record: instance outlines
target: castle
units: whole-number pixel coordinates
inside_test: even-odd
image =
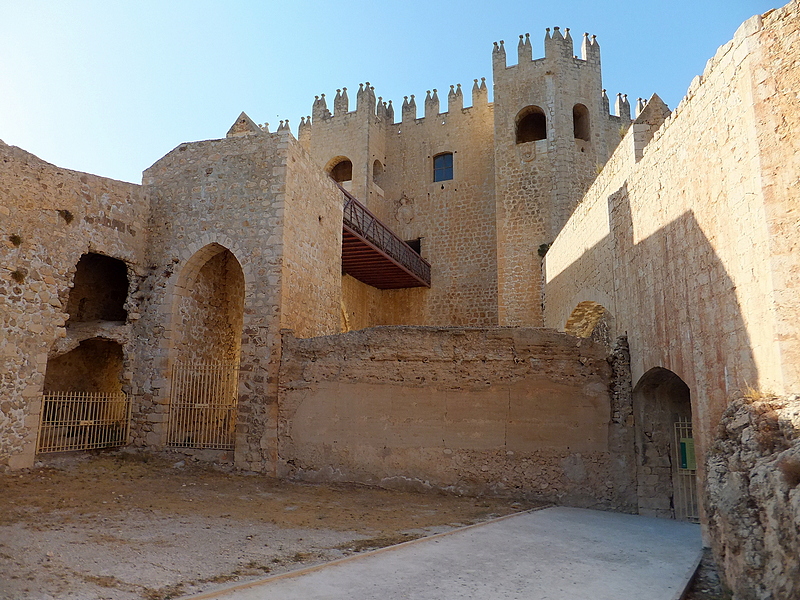
[[[0,466],[31,467],[38,452],[126,445],[145,450],[173,449],[208,460],[232,460],[238,468],[299,479],[356,481],[397,487],[534,496],[558,502],[705,522],[703,462],[727,403],[746,388],[784,394],[800,389],[800,229],[796,192],[800,162],[798,82],[797,1],[746,22],[696,79],[673,112],[655,95],[632,109],[623,95],[611,101],[602,87],[599,43],[585,34],[577,57],[569,30],[547,29],[544,58],[533,58],[529,36],[520,36],[511,66],[504,43],[494,43],[491,104],[485,80],[474,80],[469,108],[460,85],[450,87],[444,113],[437,89],[427,92],[418,117],[415,96],[405,98],[398,114],[368,83],[359,86],[352,111],[347,88],[337,90],[330,109],[325,95],[318,97],[294,137],[285,122],[273,133],[241,113],[224,138],[181,144],[144,172],[142,186],[62,169],[0,142],[0,227],[3,245],[0,434]]]

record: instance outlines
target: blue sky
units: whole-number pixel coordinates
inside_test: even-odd
[[[522,2],[466,3],[405,1],[392,3],[356,0],[283,2],[182,0],[0,0],[0,139],[60,166],[139,183],[142,171],[181,142],[222,137],[242,110],[274,132],[280,119],[289,119],[294,132],[301,116],[310,114],[314,95],[326,93],[331,107],[336,88],[349,87],[352,108],[359,82],[370,81],[379,96],[394,100],[398,113],[404,95],[424,96],[426,89],[448,90],[451,84],[461,83],[468,91],[474,78],[486,77],[491,84],[491,42],[505,39],[510,63],[515,63],[518,34],[531,33],[534,57],[542,56],[545,27],[570,27],[577,46],[584,30],[596,35],[601,47],[604,83],[610,97],[622,91],[632,100],[658,93],[672,109],[718,47],[728,41],[742,21],[779,5],[769,0],[673,0],[669,2],[625,1]]]

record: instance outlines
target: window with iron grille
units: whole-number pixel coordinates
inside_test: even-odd
[[[434,157],[433,161],[434,175],[434,182],[453,180],[453,153],[443,153]]]

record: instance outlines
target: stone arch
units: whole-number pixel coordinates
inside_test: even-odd
[[[644,515],[697,521],[698,516],[693,438],[691,434],[692,410],[690,389],[677,373],[662,367],[653,367],[644,374],[633,389],[633,400],[635,427],[635,444],[637,459],[637,489],[639,513]]]
[[[602,304],[592,301],[581,301],[575,307],[565,323],[564,332],[583,338],[590,338],[610,346],[614,330],[614,320],[612,315]]]
[[[242,332],[244,317],[244,298],[246,283],[245,271],[232,251],[217,242],[212,242],[198,249],[185,263],[179,274],[173,290],[173,297],[171,354],[173,360],[218,360],[237,363],[240,357]]]
[[[573,124],[574,138],[586,141],[590,141],[591,136],[590,117],[589,111],[585,105],[578,103],[573,106]]]
[[[173,288],[168,378],[169,382],[169,414],[163,439],[167,446],[226,451],[234,448],[234,434],[238,411],[238,366],[241,357],[246,280],[245,271],[232,251],[213,241],[196,250],[183,266]]]
[[[337,156],[329,161],[325,168],[325,172],[335,181],[342,184],[346,182],[352,181],[353,175],[353,165],[351,160],[345,156]]]
[[[515,119],[515,132],[517,144],[547,139],[547,120],[544,112],[539,106],[531,105],[521,110],[517,115]]]

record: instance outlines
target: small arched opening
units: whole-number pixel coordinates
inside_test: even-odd
[[[333,161],[328,170],[329,175],[335,182],[342,183],[352,181],[353,175],[353,166],[351,161],[345,157],[339,157]]]
[[[170,392],[170,415],[167,429],[166,444],[174,447],[220,449],[233,449],[238,400],[238,373],[244,316],[244,276],[240,263],[230,251],[218,244],[210,244],[197,252],[183,267],[177,284],[173,320],[172,370]]]
[[[67,305],[67,311],[69,315],[68,324],[91,321],[125,321],[128,316],[124,306],[128,295],[128,277],[126,264],[121,260],[94,253],[86,253],[78,261]]]
[[[384,167],[380,160],[376,159],[373,163],[373,167],[372,172],[373,180],[378,186],[382,186],[383,180],[384,171]]]
[[[547,139],[547,123],[545,113],[540,107],[531,105],[519,112],[516,118],[516,143],[518,144]]]
[[[589,112],[586,106],[582,104],[576,104],[573,108],[573,120],[574,138],[586,141],[590,141],[590,117]]]
[[[567,320],[564,331],[572,335],[583,338],[590,338],[607,346],[611,346],[612,335],[614,327],[613,318],[610,312],[599,303],[591,301],[582,301],[574,309]]]
[[[696,462],[692,429],[692,413],[690,389],[678,375],[668,369],[657,367],[645,372],[633,390],[633,400],[636,435],[637,470],[637,486],[639,513],[650,516],[674,518],[679,520],[698,521],[699,515],[696,487]]]

